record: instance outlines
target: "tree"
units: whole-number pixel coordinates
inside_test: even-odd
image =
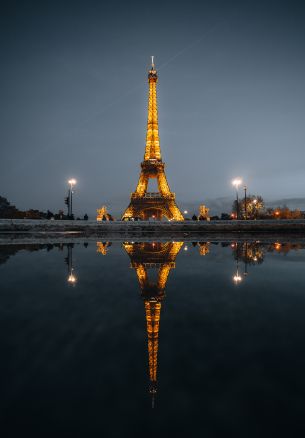
[[[85,214],[83,219],[87,221],[88,220],[88,216],[89,215]]]
[[[282,207],[279,207],[272,211],[272,214],[275,219],[301,219],[303,218],[303,214],[299,209],[293,210],[291,210],[286,206]]]
[[[194,221],[197,221],[198,219],[196,215],[194,214],[192,217],[193,222]]]
[[[259,218],[264,209],[264,201],[262,197],[260,196],[256,196],[250,195],[245,199],[243,198],[239,199],[238,206],[239,214],[239,218],[242,219],[255,219]],[[232,211],[236,216],[237,214],[237,201],[236,199],[233,203],[232,207]]]

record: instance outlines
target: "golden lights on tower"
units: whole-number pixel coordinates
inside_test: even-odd
[[[148,74],[148,82],[149,86],[148,99],[148,109],[146,135],[146,141],[144,159],[141,165],[141,170],[139,180],[135,191],[131,195],[131,200],[128,207],[123,214],[123,218],[140,218],[146,220],[152,217],[160,221],[164,217],[170,220],[185,220],[175,201],[175,194],[171,192],[165,173],[165,165],[162,159],[161,154],[159,134],[157,98],[157,89],[158,75],[152,57],[152,64]],[[148,183],[150,179],[157,179],[158,192],[148,193]]]
[[[184,242],[166,242],[134,243],[126,242],[122,245],[130,257],[131,263],[131,267],[135,269],[141,290],[141,295],[144,301],[148,347],[149,381],[150,379],[149,391],[152,397],[152,406],[154,406],[154,398],[157,391],[157,376],[158,354],[159,332],[161,309],[161,304],[165,294],[165,289],[168,277],[171,269],[175,268],[175,260]],[[157,281],[150,281],[148,272],[151,268],[157,270]]]

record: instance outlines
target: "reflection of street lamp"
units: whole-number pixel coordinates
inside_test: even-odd
[[[233,275],[233,280],[236,285],[238,285],[242,280],[242,278],[239,273],[238,261],[237,260],[236,271],[236,272],[234,276]]]
[[[71,220],[73,218],[72,205],[73,186],[77,183],[76,179],[73,178],[68,181],[68,182],[70,186],[69,189],[67,202],[68,206],[68,215]]]
[[[238,178],[232,181],[232,185],[235,187],[236,191],[236,207],[237,219],[239,219],[239,204],[238,189],[239,185],[243,184],[242,183],[242,180]]]
[[[68,246],[68,251],[66,259],[66,262],[68,266],[68,273],[67,282],[72,285],[74,286],[76,284],[77,280],[77,278],[74,272],[72,257],[72,253],[73,247],[70,243]]]
[[[73,267],[72,270],[67,279],[68,283],[73,284],[75,284],[77,280],[76,276],[73,273],[73,269],[74,271]]]
[[[236,285],[237,285],[242,281],[242,277],[239,272],[239,243],[237,242],[231,244],[231,248],[235,251],[236,257],[236,271],[234,277],[233,275],[233,280]],[[245,271],[246,273],[246,269],[245,267]]]
[[[240,276],[238,272],[237,272],[235,276],[233,276],[233,281],[234,281],[236,285],[240,282],[242,281],[242,277]]]

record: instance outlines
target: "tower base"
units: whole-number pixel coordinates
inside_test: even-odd
[[[122,219],[135,218],[143,220],[147,220],[151,218],[158,220],[160,220],[164,217],[170,220],[184,221],[184,218],[176,204],[174,194],[171,194],[167,196],[163,196],[159,193],[150,193],[146,192],[145,195],[140,197],[137,193],[133,193],[131,197],[131,201],[124,213]]]

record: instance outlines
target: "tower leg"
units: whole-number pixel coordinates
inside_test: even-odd
[[[169,195],[171,192],[164,172],[160,172],[157,174],[157,178],[159,191],[162,195]]]

